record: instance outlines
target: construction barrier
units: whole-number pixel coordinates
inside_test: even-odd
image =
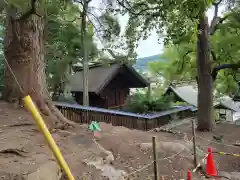
[[[217,152],[213,151],[212,153],[213,153],[221,155],[227,155],[231,156],[240,157],[240,154],[231,153],[221,152]]]

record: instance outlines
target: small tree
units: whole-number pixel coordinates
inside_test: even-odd
[[[132,95],[129,96],[126,100],[126,105],[125,110],[132,112],[139,113],[153,113],[163,111],[168,109],[172,107],[172,97],[168,96],[164,96],[157,90],[156,90],[151,94],[150,98],[149,95],[148,96],[147,92],[137,92]]]

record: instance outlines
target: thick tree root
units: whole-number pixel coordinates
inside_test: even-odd
[[[34,126],[34,124],[32,123],[15,123],[17,124],[5,125],[0,127],[2,128],[5,127],[3,128],[10,127],[14,127],[27,126]]]
[[[18,149],[13,148],[15,149],[10,148],[8,149],[6,149],[0,150],[0,154],[11,154],[22,157],[27,157],[23,154],[26,153],[28,153],[22,150]]]
[[[53,121],[56,127],[54,128],[57,129],[66,129],[70,127],[80,127],[80,125],[74,122],[69,120],[65,117],[63,115],[55,106],[51,101],[46,101],[46,109],[50,112],[48,116],[51,118],[53,118]]]
[[[40,112],[44,117],[44,119],[49,129],[60,129],[62,130],[67,129],[71,127],[80,127],[81,125],[69,120],[65,117],[63,115],[55,106],[52,102],[51,100],[42,98],[38,96],[37,98],[32,98],[36,105]],[[18,107],[23,107],[23,101],[20,99],[21,100],[17,101]],[[31,124],[16,124],[12,125],[9,126],[16,126],[33,125]],[[36,100],[34,101],[34,99],[38,99]],[[15,103],[16,105],[16,102]]]

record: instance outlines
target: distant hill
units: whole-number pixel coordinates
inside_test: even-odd
[[[163,54],[159,54],[155,55],[146,57],[140,58],[137,59],[135,64],[134,67],[135,69],[145,71],[143,70],[147,70],[148,66],[149,61],[150,62],[153,62],[160,61],[160,56]],[[165,61],[163,58],[162,61]]]

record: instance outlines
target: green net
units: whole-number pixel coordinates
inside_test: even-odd
[[[100,132],[101,130],[99,123],[95,121],[92,121],[90,125],[89,126],[89,130],[93,131],[97,131]]]

